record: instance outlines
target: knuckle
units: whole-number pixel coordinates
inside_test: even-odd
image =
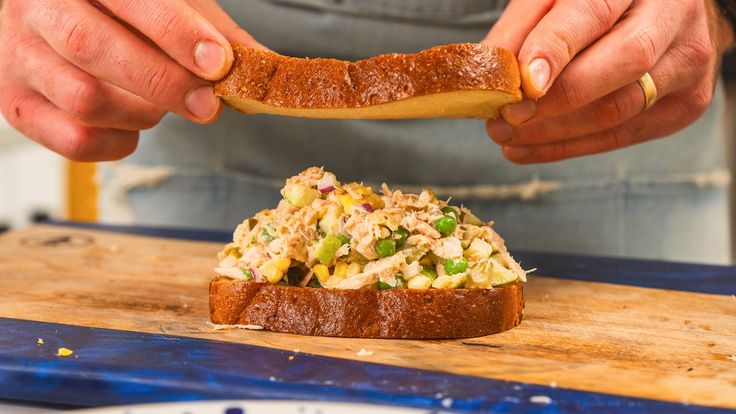
[[[577,82],[569,80],[566,76],[561,76],[553,86],[555,99],[555,106],[562,111],[569,111],[578,108],[582,103],[582,96]]]
[[[91,127],[84,125],[74,125],[67,138],[64,146],[59,153],[70,160],[78,162],[94,161],[96,160],[90,146],[95,137],[95,130]]]
[[[716,55],[712,45],[709,39],[701,39],[690,43],[688,50],[688,59],[690,64],[699,67],[707,67],[712,62]]]
[[[172,78],[172,69],[169,63],[164,63],[164,64],[152,66],[145,69],[142,73],[141,83],[144,91],[149,99],[155,102],[161,102],[165,101],[167,96],[174,90],[179,89],[175,87],[176,83]]]
[[[596,1],[587,1],[585,2],[591,10],[591,13],[597,24],[597,27],[605,27],[607,28],[613,26],[617,19],[616,8],[613,0],[598,0]]]
[[[713,97],[713,90],[709,87],[700,87],[691,95],[688,101],[688,110],[693,120],[698,118],[703,115],[710,105]]]
[[[186,28],[186,22],[179,13],[165,9],[164,9],[154,17],[155,26],[159,28],[158,33],[159,40],[163,40],[176,35],[176,34],[189,32]]]
[[[594,117],[597,125],[604,127],[611,127],[619,124],[622,120],[627,119],[631,110],[631,105],[630,100],[614,95],[603,100],[597,107]]]
[[[655,37],[654,31],[646,29],[635,32],[631,35],[631,44],[635,49],[634,53],[635,59],[633,63],[635,71],[643,73],[648,71],[656,64],[658,53],[657,43]]]
[[[82,120],[88,120],[96,118],[99,114],[102,107],[101,95],[97,84],[95,81],[87,79],[80,79],[73,82],[69,90],[68,105],[67,111],[73,116]]]

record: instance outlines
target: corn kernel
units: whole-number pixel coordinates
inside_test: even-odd
[[[348,194],[338,195],[338,200],[346,212],[349,212],[352,205],[356,203],[356,200]]]
[[[322,264],[318,264],[313,267],[313,270],[318,279],[322,284],[326,283],[330,276],[329,270],[327,266]]]
[[[262,267],[262,274],[270,283],[274,284],[278,283],[286,272],[287,272],[290,265],[290,259],[284,258],[273,258],[265,263]]]
[[[351,276],[356,275],[361,272],[364,268],[359,264],[361,263],[350,263],[348,266],[348,276]]]
[[[341,261],[336,264],[332,275],[343,279],[348,276],[347,275],[348,265],[345,261]]]
[[[419,275],[410,279],[407,283],[407,287],[410,289],[429,289],[432,285],[432,280],[425,276]]]

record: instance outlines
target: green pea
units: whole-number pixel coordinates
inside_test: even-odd
[[[396,242],[396,248],[400,248],[404,246],[406,242],[406,239],[409,237],[410,233],[408,230],[401,226],[393,233],[393,237]]]
[[[450,275],[461,273],[467,270],[468,266],[468,262],[466,258],[462,258],[456,261],[451,259],[447,259],[444,263],[444,268],[447,274]]]
[[[432,267],[423,266],[421,271],[419,273],[433,280],[437,278],[438,276],[436,270]]]
[[[396,252],[396,241],[391,239],[382,239],[377,241],[375,246],[375,250],[378,256],[382,258],[388,257],[394,255]]]
[[[446,206],[441,209],[442,213],[446,215],[451,216],[457,221],[458,219],[458,215],[455,209],[449,206]]]
[[[447,236],[453,234],[457,226],[457,220],[451,216],[447,215],[442,217],[435,220],[435,226],[442,236]]]
[[[341,244],[346,244],[350,243],[350,239],[348,236],[340,234],[336,237],[343,243]]]

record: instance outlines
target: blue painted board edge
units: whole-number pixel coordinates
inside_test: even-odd
[[[515,257],[527,269],[537,268],[536,274],[550,275],[558,278],[610,283],[634,286],[726,295],[736,295],[736,266],[727,266],[622,258],[535,252],[512,249]],[[95,230],[99,230],[130,234],[200,241],[227,242],[231,241],[233,231],[225,230],[191,229],[159,227],[105,225],[106,224],[60,221],[53,221],[48,224]]]
[[[247,345],[201,339],[0,318],[0,398],[82,406],[118,405],[154,402],[223,399],[293,399],[343,401],[398,405],[444,411],[452,398],[452,411],[476,411],[500,413],[696,413],[734,413],[733,410],[535,385],[326,357]],[[74,350],[74,355],[64,358],[56,356],[57,349],[62,346]],[[535,396],[547,396],[550,404],[533,403],[530,399]],[[37,344],[37,338],[43,338],[44,344]]]

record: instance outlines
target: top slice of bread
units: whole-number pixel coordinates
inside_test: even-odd
[[[252,114],[258,113],[313,118],[357,119],[458,118],[497,118],[502,107],[521,101],[519,68],[515,57],[510,50],[477,43],[441,45],[415,54],[386,54],[355,62],[350,62],[324,58],[306,59],[283,56],[269,51],[234,46],[234,62],[230,73],[215,85],[215,94],[223,99],[226,104],[243,113]]]

